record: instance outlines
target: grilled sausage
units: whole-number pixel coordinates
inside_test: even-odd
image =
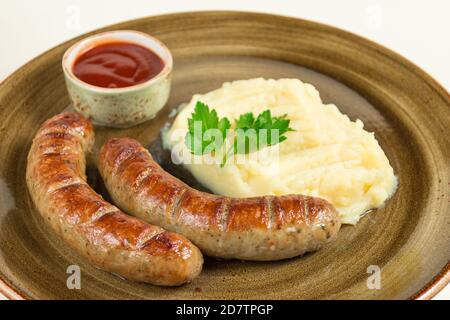
[[[269,196],[246,198],[232,198],[205,193],[195,190],[163,170],[152,158],[148,151],[136,141],[129,138],[114,138],[107,141],[100,150],[98,161],[99,171],[115,203],[125,211],[147,221],[184,235],[200,248],[204,254],[227,259],[232,258],[264,261],[285,259],[318,249],[336,237],[341,224],[337,213],[333,206],[323,199],[299,195]]]
[[[101,269],[109,271],[131,280],[166,286],[180,285],[191,280],[200,273],[203,261],[201,252],[188,240],[182,236],[169,232],[123,213],[116,207],[106,201],[87,185],[85,173],[85,153],[93,146],[94,134],[91,122],[76,113],[64,113],[55,116],[44,123],[34,138],[28,157],[26,176],[28,187],[32,198],[38,210],[56,232],[60,236],[81,255]]]

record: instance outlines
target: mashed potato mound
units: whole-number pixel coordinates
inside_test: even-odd
[[[235,197],[247,197],[265,195],[302,194],[324,198],[332,203],[340,213],[343,223],[356,224],[362,215],[369,209],[380,207],[395,192],[397,180],[386,156],[372,133],[365,131],[360,120],[352,121],[332,104],[323,104],[318,91],[313,86],[296,79],[282,79],[278,80],[257,78],[249,80],[241,80],[223,84],[221,88],[202,95],[194,95],[191,101],[180,110],[172,126],[163,133],[163,142],[166,149],[178,149],[177,153],[184,165],[198,181],[215,193]],[[286,114],[291,121],[289,126],[295,130],[286,134],[287,140],[277,145],[254,152],[261,157],[250,157],[244,162],[230,161],[222,169],[218,163],[187,163],[198,156],[192,156],[184,144],[184,138],[188,129],[187,120],[191,115],[197,101],[201,101],[215,109],[220,117],[228,117],[232,123],[243,113],[252,112],[256,115],[267,109],[275,116]],[[276,147],[278,152],[267,153]]]

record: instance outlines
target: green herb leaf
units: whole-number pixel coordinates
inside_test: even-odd
[[[235,154],[247,154],[262,149],[263,147],[270,146],[280,143],[286,140],[285,132],[294,130],[289,127],[290,121],[286,115],[273,118],[269,109],[261,113],[255,118],[251,112],[240,115],[235,121],[235,133],[232,146],[225,152],[223,152],[221,167],[224,166],[228,158]],[[192,114],[188,121],[188,132],[185,138],[185,143],[192,153],[199,155],[217,152],[223,148],[227,133],[231,126],[229,119],[225,117],[220,120],[215,109],[210,110],[208,106],[202,102],[198,101]]]
[[[263,148],[264,147],[274,145],[283,141],[286,140],[285,133],[292,130],[289,126],[290,120],[286,119],[287,115],[276,117],[271,117],[271,111],[268,109],[261,113],[255,120],[252,113],[247,113],[241,116],[236,122],[236,126],[235,153],[249,153]]]
[[[249,112],[250,113],[247,113],[240,115],[239,119],[235,121],[236,125],[236,129],[240,128],[243,129],[247,129],[252,127],[254,123],[255,119],[254,118],[253,113]]]
[[[185,143],[192,153],[199,155],[210,153],[221,148],[227,133],[227,131],[231,126],[230,122],[226,117],[219,119],[219,118],[215,109],[210,110],[208,106],[199,101],[196,104],[194,111],[188,121],[188,132],[185,138]]]

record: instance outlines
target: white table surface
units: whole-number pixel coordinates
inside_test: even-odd
[[[173,12],[209,10],[233,10],[262,12],[292,16],[316,21],[332,25],[356,33],[388,47],[412,61],[430,74],[448,90],[450,90],[450,43],[449,39],[450,23],[448,16],[450,9],[450,0],[411,1],[403,0],[343,0],[339,1],[327,0],[306,1],[302,0],[222,0],[218,1],[202,0],[169,0],[159,1],[137,0],[43,0],[39,1],[13,0],[0,3],[0,77],[1,81],[30,59],[58,44],[85,32],[107,25],[135,18]],[[450,300],[450,287],[449,285],[434,298]]]

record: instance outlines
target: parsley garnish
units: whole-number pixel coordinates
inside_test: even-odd
[[[223,153],[221,167],[223,167],[229,157],[235,154],[247,154],[282,142],[286,140],[285,132],[293,130],[289,127],[290,121],[286,115],[278,117],[272,117],[269,109],[260,114],[255,118],[252,112],[242,114],[235,122],[235,126],[232,146],[227,151]],[[193,154],[199,155],[223,151],[228,133],[231,126],[229,119],[225,117],[219,119],[216,110],[211,109],[205,104],[199,101],[196,104],[194,111],[188,121],[188,132],[185,138],[185,144]]]
[[[226,117],[219,120],[216,110],[209,110],[209,107],[205,104],[199,101],[196,104],[194,112],[188,120],[188,133],[186,134],[185,141],[186,146],[191,150],[191,152],[197,155],[207,154],[220,149],[227,135],[227,131],[231,126],[230,122]],[[208,133],[209,129],[214,129],[218,130],[220,134],[216,136]]]

